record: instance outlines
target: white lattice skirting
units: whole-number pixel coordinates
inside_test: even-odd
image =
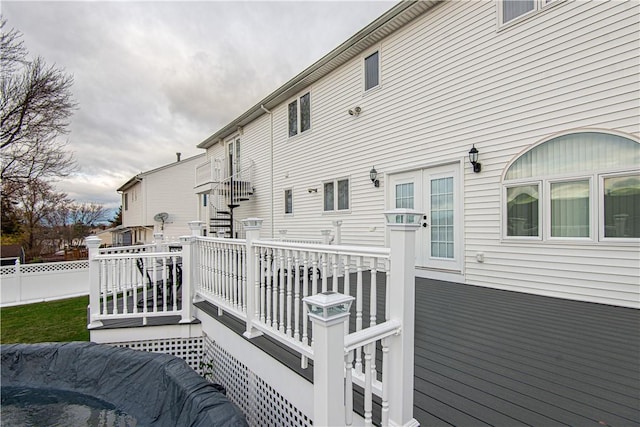
[[[302,427],[313,426],[311,418],[303,413],[266,382],[208,337],[204,336],[192,338],[172,338],[153,340],[110,343],[110,345],[152,352],[169,354],[182,358],[197,372],[212,382],[223,385],[227,391],[227,397],[243,411],[250,426],[263,426]]]

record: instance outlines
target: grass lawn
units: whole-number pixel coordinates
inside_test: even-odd
[[[87,329],[87,308],[89,301],[89,296],[85,296],[63,300],[31,304],[19,306],[0,308],[0,343],[28,343],[51,342],[84,341],[89,341],[89,333]]]

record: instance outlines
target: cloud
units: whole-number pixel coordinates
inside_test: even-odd
[[[352,35],[393,5],[393,2],[267,1],[260,2],[218,1],[190,2],[22,2],[2,1],[3,13],[9,25],[23,31],[25,44],[32,55],[41,55],[47,63],[61,67],[74,76],[73,94],[80,107],[72,119],[68,141],[80,167],[77,174],[56,184],[79,202],[92,201],[114,206],[121,202],[116,189],[134,175],[175,161],[175,152],[181,152],[184,158],[201,153],[196,145]]]

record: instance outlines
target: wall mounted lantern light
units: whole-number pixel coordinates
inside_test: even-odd
[[[471,150],[469,152],[469,160],[473,168],[474,173],[479,173],[481,170],[481,163],[478,162],[478,151],[475,147],[475,145],[473,145]]]
[[[370,171],[370,178],[375,187],[379,187],[379,181],[377,178],[377,172],[374,165]]]

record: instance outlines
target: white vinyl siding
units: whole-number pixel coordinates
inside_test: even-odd
[[[384,73],[384,90],[375,90],[363,97],[363,56],[358,56],[313,83],[313,130],[305,136],[305,144],[291,144],[288,135],[288,105],[294,98],[287,100],[243,129],[243,158],[256,161],[255,198],[237,210],[239,218],[253,216],[265,218],[262,233],[265,237],[287,228],[287,235],[319,240],[320,230],[332,227],[324,211],[324,185],[326,178],[349,176],[349,216],[339,211],[331,214],[342,220],[342,240],[344,244],[385,245],[383,208],[390,192],[386,177],[394,173],[465,160],[461,180],[464,248],[462,282],[474,285],[613,304],[637,306],[637,261],[640,256],[636,243],[624,246],[612,237],[596,242],[574,242],[568,239],[532,244],[531,239],[506,238],[503,214],[506,192],[502,184],[508,164],[538,142],[572,129],[604,129],[638,137],[640,130],[637,118],[638,92],[638,9],[632,2],[557,2],[504,31],[496,31],[496,4],[492,2],[443,2],[380,41],[380,66]],[[284,188],[302,189],[295,197],[295,217],[271,216],[282,209],[278,201]],[[472,143],[479,149],[482,172],[474,175],[466,158]],[[593,197],[604,198],[601,183],[609,175],[592,178]],[[368,175],[373,163],[380,172],[380,188],[373,187]],[[359,104],[365,112],[355,120],[346,111]],[[485,263],[476,262],[477,253],[484,253]],[[599,226],[599,236],[613,223]],[[273,153],[271,147],[270,124],[273,123]]]

